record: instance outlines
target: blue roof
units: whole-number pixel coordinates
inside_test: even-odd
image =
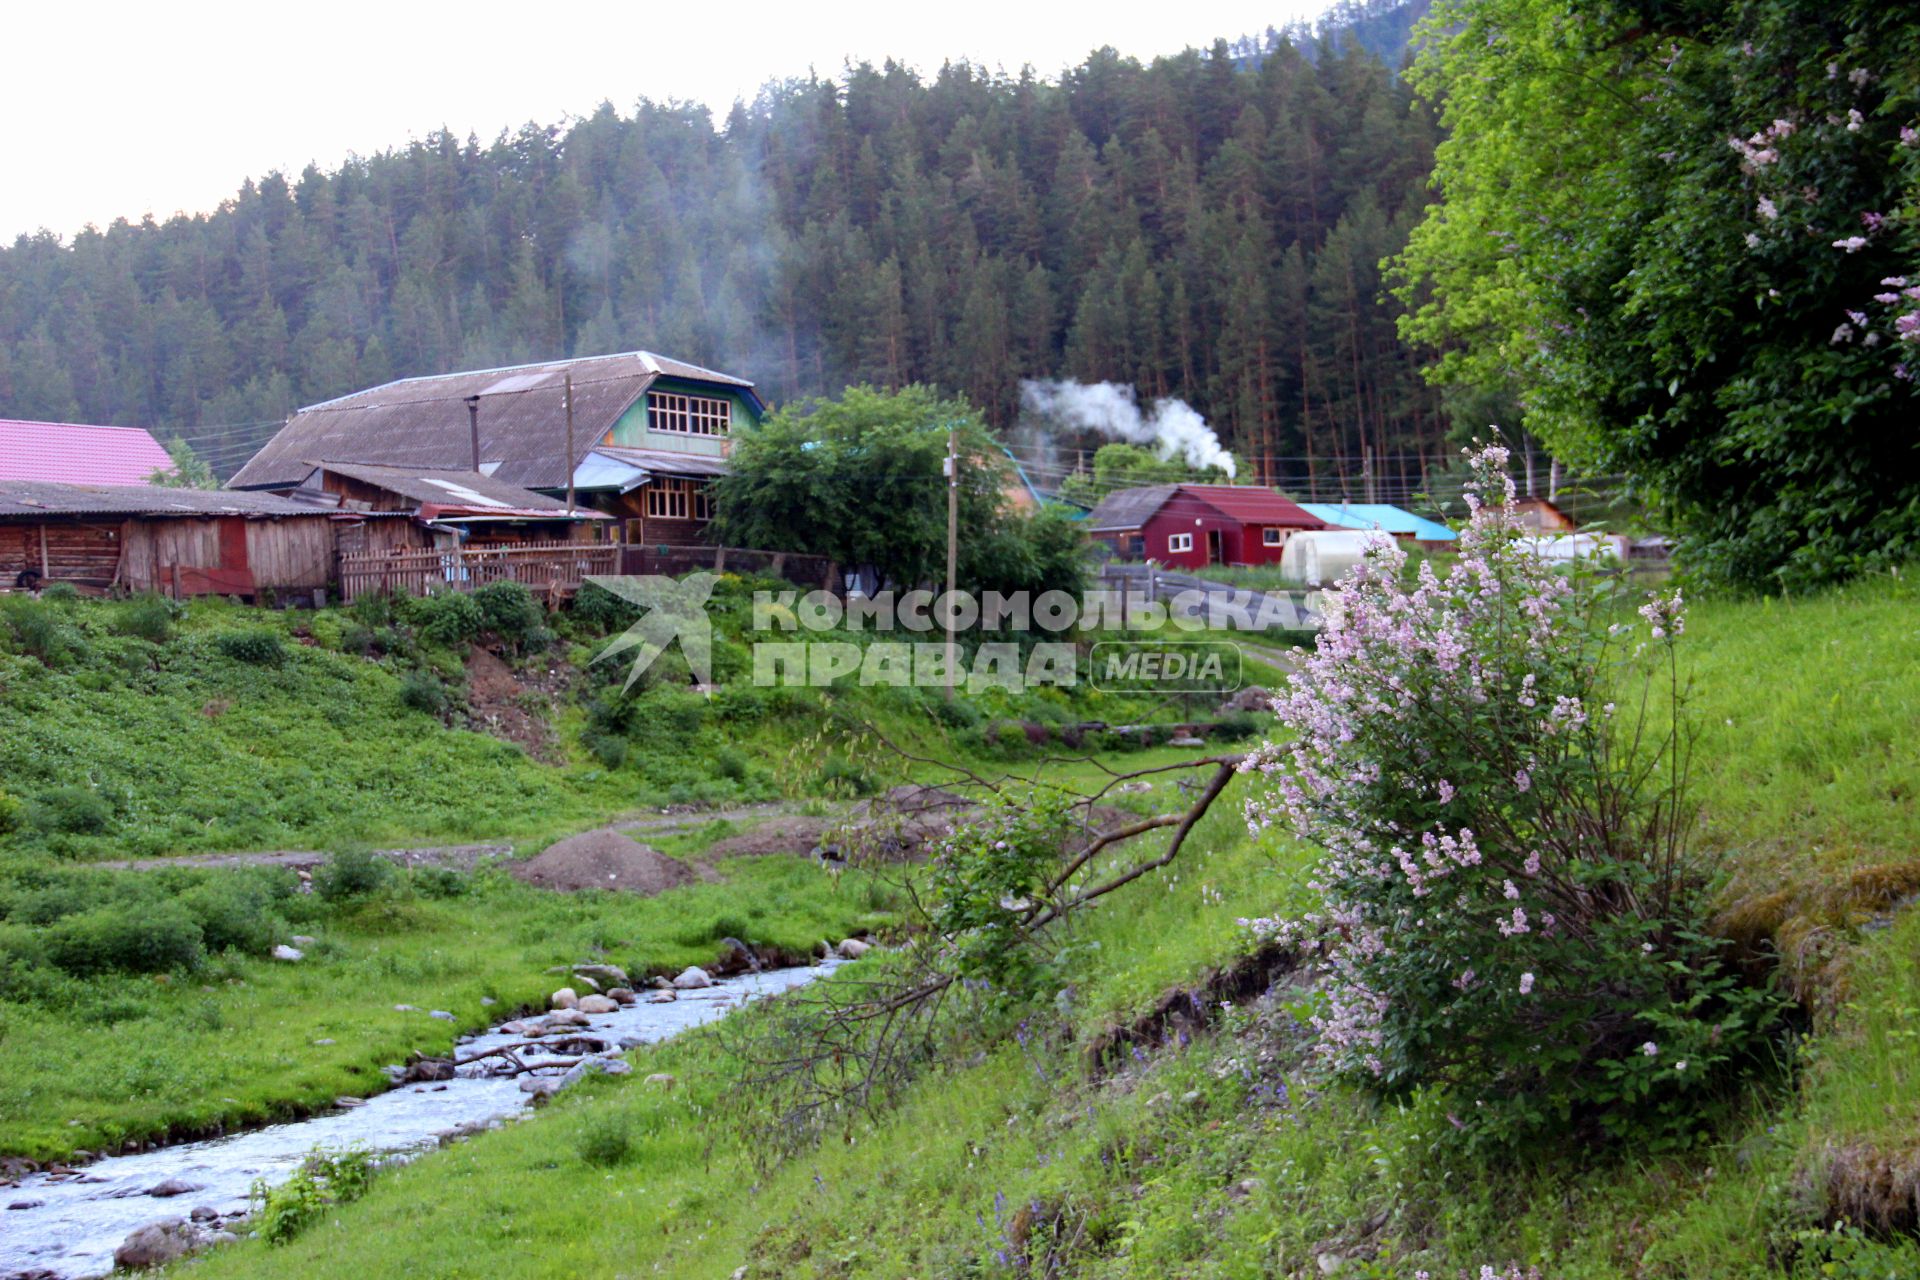
[[[1443,524],[1423,518],[1389,504],[1365,503],[1301,503],[1305,510],[1330,524],[1352,529],[1378,529],[1394,535],[1408,535],[1419,541],[1450,541],[1456,538],[1455,532]]]

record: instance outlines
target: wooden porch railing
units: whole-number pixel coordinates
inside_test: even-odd
[[[536,592],[562,597],[572,596],[587,576],[619,574],[622,548],[614,544],[571,543],[554,541],[384,554],[344,554],[339,557],[340,592],[348,604],[362,595],[384,592],[421,596],[446,591],[469,592],[492,582],[516,581]]]

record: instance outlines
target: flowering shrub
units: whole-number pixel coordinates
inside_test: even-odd
[[[1293,741],[1266,743],[1245,764],[1270,782],[1248,806],[1255,830],[1280,823],[1325,849],[1313,878],[1323,909],[1300,922],[1249,922],[1324,950],[1328,972],[1317,1022],[1321,1052],[1334,1069],[1390,1092],[1437,1087],[1458,1103],[1450,1118],[1481,1137],[1510,1138],[1567,1119],[1617,1132],[1696,1113],[1696,1091],[1752,1048],[1772,1020],[1772,997],[1743,988],[1702,926],[1703,869],[1685,855],[1684,742],[1645,710],[1622,715],[1605,691],[1665,675],[1680,720],[1672,649],[1686,627],[1680,594],[1647,602],[1633,628],[1606,625],[1615,597],[1599,579],[1570,574],[1529,552],[1513,516],[1503,448],[1478,452],[1460,558],[1443,579],[1423,564],[1412,588],[1402,587],[1403,553],[1381,541],[1343,584],[1317,648],[1276,707]]]

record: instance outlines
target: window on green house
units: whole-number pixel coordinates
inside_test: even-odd
[[[648,396],[649,425],[651,430],[696,435],[727,435],[730,429],[731,401],[721,398],[703,397],[667,392],[650,392]]]

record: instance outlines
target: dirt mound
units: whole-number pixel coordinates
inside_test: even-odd
[[[649,896],[691,883],[698,878],[693,868],[610,829],[599,829],[564,839],[530,860],[515,865],[509,870],[518,879],[539,887],[565,892],[599,889],[619,890]]]

